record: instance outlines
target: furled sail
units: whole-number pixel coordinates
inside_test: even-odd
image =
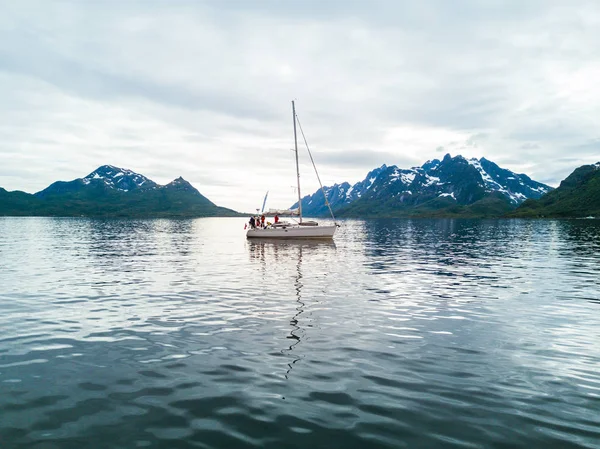
[[[270,208],[266,214],[267,215],[272,216],[276,215],[287,216],[296,216],[300,215],[298,209],[274,209]]]
[[[264,211],[266,204],[267,199],[269,191],[267,191],[265,195],[263,203],[261,212],[265,213],[264,212]]]

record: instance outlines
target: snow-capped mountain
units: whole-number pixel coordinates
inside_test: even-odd
[[[110,165],[103,165],[82,179],[83,183],[87,185],[93,182],[101,182],[108,187],[123,191],[124,192],[140,188],[153,188],[157,187],[157,184],[144,176],[127,169],[123,169]]]
[[[187,181],[180,177],[163,186],[138,173],[110,165],[102,165],[85,177],[69,181],[58,181],[27,199],[31,204],[30,208],[36,215],[66,216],[167,217],[237,216],[237,212],[217,206],[205,197]]]
[[[108,193],[112,191],[129,192],[139,190],[145,190],[159,187],[158,184],[142,175],[129,170],[109,165],[104,165],[99,167],[88,175],[83,178],[79,178],[72,181],[58,181],[41,191],[34,194],[40,198],[56,195],[79,192],[104,192]]]
[[[433,210],[456,205],[470,205],[490,196],[506,201],[508,208],[515,207],[529,198],[538,198],[550,191],[551,187],[530,179],[528,176],[507,170],[484,158],[478,159],[467,159],[461,156],[452,157],[448,154],[441,160],[436,159],[428,161],[421,166],[407,169],[384,165],[368,173],[364,180],[353,185],[346,182],[325,188],[326,195],[333,209],[345,211],[359,210],[361,215],[372,210],[383,211],[406,210],[428,204]],[[321,190],[302,199],[303,214],[317,216],[327,214],[327,208]]]

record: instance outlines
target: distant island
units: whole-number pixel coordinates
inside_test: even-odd
[[[361,218],[393,217],[420,218],[496,218],[504,217],[541,218],[569,218],[600,217],[600,163],[579,167],[555,189],[521,174],[502,168],[485,158],[471,159],[447,154],[444,158],[427,161],[422,166],[406,169],[384,165],[369,172],[364,180],[351,185],[346,182],[323,188],[336,217]],[[138,173],[110,165],[103,165],[85,177],[66,182],[58,181],[39,192],[33,194],[17,191],[9,192],[0,187],[0,216],[35,216],[149,218],[233,217],[246,215],[230,209],[217,206],[181,177],[165,185],[160,185]],[[304,216],[322,217],[330,214],[323,194],[321,190],[301,198]],[[291,209],[299,207],[297,202]]]
[[[186,218],[216,216],[221,217],[240,216],[236,211],[218,206],[205,197],[187,181],[180,177],[166,185],[162,186],[135,172],[110,165],[103,165],[85,177],[66,182],[62,181],[55,182],[45,189],[34,194],[30,194],[18,191],[10,192],[0,188],[0,216],[54,216],[71,217],[84,216],[88,217],[157,218]]]

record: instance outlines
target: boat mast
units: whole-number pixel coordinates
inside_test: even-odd
[[[297,174],[297,182],[298,200],[299,222],[302,223],[302,209],[301,200],[300,181],[299,164],[298,149],[297,140],[296,121],[295,104],[292,99],[293,121],[294,136],[295,150],[295,154]]]

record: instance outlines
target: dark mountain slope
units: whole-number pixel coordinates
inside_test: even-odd
[[[600,217],[600,162],[592,165],[585,165],[578,168],[563,181],[557,189],[537,200],[527,200],[509,216],[518,217],[584,217],[591,216]]]
[[[32,195],[24,192],[18,191],[9,192],[2,188],[0,188],[0,215],[9,216],[27,216],[32,214],[30,213],[40,206],[40,200]]]

